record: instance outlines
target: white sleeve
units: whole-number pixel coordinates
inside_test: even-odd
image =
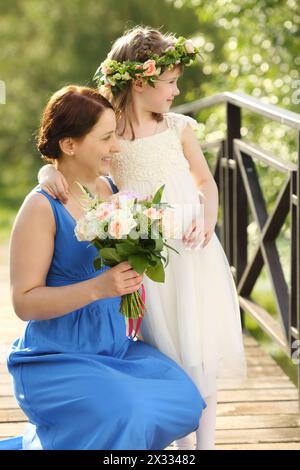
[[[195,130],[199,127],[199,125],[197,121],[193,118],[192,117],[181,114],[175,113],[168,113],[169,122],[171,123],[171,126],[177,130],[179,136],[181,136],[182,132],[188,124]]]

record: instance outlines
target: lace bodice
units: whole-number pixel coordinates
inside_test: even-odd
[[[169,176],[175,172],[180,172],[189,173],[189,164],[184,155],[181,143],[181,134],[188,122],[194,128],[198,125],[197,121],[190,117],[181,114],[167,113],[164,116],[167,122],[167,129],[162,132],[146,137],[138,138],[134,141],[124,140],[120,139],[121,152],[116,155],[113,160],[111,170],[111,174],[115,182],[119,189],[127,188],[131,186],[130,181],[149,181],[156,186],[161,183],[165,183]]]

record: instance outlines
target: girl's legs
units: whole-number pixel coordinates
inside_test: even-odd
[[[196,431],[196,450],[214,450],[215,442],[216,417],[217,403],[217,390],[213,394],[205,398],[207,406],[203,411],[200,421],[199,427]]]
[[[204,399],[206,400],[207,406],[203,411],[199,423],[199,427],[196,431],[196,448],[195,445],[195,433],[192,433],[182,438],[175,441],[175,446],[176,450],[214,450],[215,444],[216,413],[217,405],[217,392],[215,391],[214,393]]]
[[[194,450],[195,448],[195,434],[194,432],[182,438],[175,441],[175,449],[178,450]]]

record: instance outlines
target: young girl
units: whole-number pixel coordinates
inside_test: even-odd
[[[114,43],[108,57],[96,73],[102,86],[102,90],[114,106],[117,116],[117,128],[121,150],[116,156],[111,168],[111,173],[118,190],[134,190],[141,194],[152,194],[160,185],[165,184],[164,198],[171,204],[200,206],[200,198],[204,206],[204,227],[202,231],[197,218],[191,220],[181,241],[175,245],[180,254],[172,254],[166,272],[165,284],[157,284],[145,277],[146,299],[146,313],[143,320],[141,330],[144,341],[155,346],[182,366],[194,381],[204,397],[207,405],[196,433],[196,449],[214,449],[217,394],[217,378],[244,378],[246,371],[238,300],[232,275],[222,247],[214,232],[217,219],[218,201],[218,191],[193,130],[197,122],[183,115],[170,113],[169,109],[174,99],[179,93],[177,82],[185,64],[190,64],[198,51],[191,42],[145,27],[136,27],[126,33]],[[67,184],[54,167],[47,166],[40,171],[39,180],[44,190],[55,194],[63,200],[67,199]],[[175,442],[178,449],[193,449],[195,436],[190,435]]]

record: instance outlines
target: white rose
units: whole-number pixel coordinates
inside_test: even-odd
[[[128,72],[124,72],[126,73],[122,74],[122,79],[126,80],[130,80],[131,78],[130,74]]]
[[[97,237],[98,235],[99,227],[99,223],[96,219],[88,220],[84,217],[79,220],[75,228],[75,234],[78,241],[91,241]]]
[[[126,220],[132,218],[132,214],[130,210],[127,208],[123,206],[122,208],[119,208],[113,211],[113,212],[111,215],[113,219],[124,219]]]
[[[143,211],[143,215],[144,214],[149,218],[152,220],[162,219],[162,213],[156,209],[154,208],[148,208]]]
[[[86,225],[85,218],[82,218],[77,221],[77,224],[74,231],[77,239],[79,241],[85,241],[86,239],[86,232],[85,227]]]
[[[116,82],[113,78],[109,76],[107,79],[107,81],[111,86],[115,86]]]
[[[96,219],[89,221],[86,226],[86,232],[85,230],[86,235],[86,239],[87,241],[91,241],[96,238],[98,237],[98,233],[100,232],[101,233],[102,232],[101,227],[99,223]]]
[[[95,214],[95,218],[102,222],[107,221],[111,218],[113,214],[112,209],[113,211],[112,205],[108,204],[100,204],[96,210]]]
[[[136,222],[132,219],[128,219],[116,217],[111,220],[108,227],[108,231],[111,236],[117,239],[121,239],[124,235],[128,235],[132,229],[136,226]]]

